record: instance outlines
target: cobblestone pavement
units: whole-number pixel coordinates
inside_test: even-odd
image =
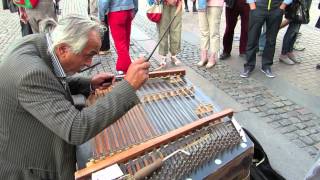
[[[302,25],[300,31],[302,35],[298,40],[300,45],[307,48],[305,50],[300,52],[296,51],[295,52],[298,58],[302,59],[303,63],[290,66],[284,64],[279,62],[278,58],[280,54],[281,50],[283,37],[286,31],[286,28],[280,30],[277,39],[276,49],[274,59],[273,71],[279,79],[283,79],[294,86],[300,89],[309,94],[320,97],[320,78],[318,78],[320,75],[320,71],[315,69],[316,64],[320,63],[320,54],[318,53],[320,46],[318,38],[320,37],[320,29],[316,29],[314,26],[320,14],[320,10],[317,9],[319,1],[313,1],[310,12],[311,20],[308,25]],[[183,18],[183,30],[188,33],[199,34],[198,21],[198,15],[195,13],[184,13]],[[235,30],[234,42],[233,44],[232,57],[225,62],[230,65],[233,64],[242,68],[244,61],[238,61],[238,54],[240,30],[240,19]],[[221,40],[221,44],[225,28],[225,15],[223,11],[220,27]],[[257,66],[258,68],[261,61],[261,57],[257,57]],[[221,46],[222,50],[223,46]]]
[[[10,43],[14,42],[16,39],[21,38],[20,26],[19,22],[19,18],[17,13],[10,13],[10,11],[9,10],[5,10],[5,11],[1,9],[0,12],[0,61],[1,63],[2,56],[6,51],[8,48]],[[2,2],[0,2],[1,6],[2,8]]]
[[[271,127],[278,130],[292,142],[309,153],[313,158],[317,155],[320,148],[320,118],[305,108],[295,103],[286,97],[278,95],[278,93],[265,87],[263,84],[252,78],[244,79],[239,77],[239,73],[234,71],[228,64],[228,63],[220,61],[213,69],[207,70],[203,68],[198,68],[195,63],[199,61],[200,50],[198,45],[194,45],[184,40],[182,42],[182,51],[178,56],[183,63],[191,68],[201,75],[206,79],[210,81],[246,108],[246,110],[254,113],[266,120]],[[148,36],[156,40],[157,34],[155,24],[148,21],[145,17],[140,14],[135,17],[134,23],[140,30],[145,32]]]

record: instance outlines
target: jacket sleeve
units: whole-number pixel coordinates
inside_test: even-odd
[[[245,1],[249,4],[256,2],[256,0],[247,0]]]
[[[48,73],[44,68],[40,68],[36,69],[32,68],[26,73],[23,74],[17,83],[18,93],[18,99],[21,106],[32,115],[35,119],[39,121],[51,131],[68,143],[76,145],[82,144],[96,135],[109,125],[118,119],[136,104],[140,101],[139,100],[133,88],[128,82],[124,80],[115,85],[112,91],[97,101],[94,105],[84,108],[80,111],[76,109],[66,97],[66,93],[62,85],[58,81],[52,73]]]
[[[98,14],[100,21],[104,21],[105,15],[107,12],[108,14],[109,8],[110,0],[98,0]]]
[[[287,5],[291,4],[292,2],[292,0],[284,0],[283,3]]]
[[[89,78],[78,76],[67,77],[67,82],[69,86],[72,95],[73,94],[82,94],[87,97],[90,95],[90,90],[91,92],[90,86],[91,82],[91,78]]]

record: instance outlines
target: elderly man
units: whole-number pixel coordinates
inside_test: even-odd
[[[108,79],[113,78],[111,74],[104,73],[96,75],[92,79],[76,77],[70,78],[68,76],[77,72],[82,68],[91,64],[93,56],[98,53],[101,45],[101,29],[99,24],[86,18],[69,16],[61,20],[51,34],[37,34],[24,37],[8,51],[0,68],[0,168],[0,179],[74,179],[74,173],[76,169],[76,156],[75,152],[76,146],[87,141],[123,115],[139,101],[135,91],[148,79],[148,69],[150,64],[142,59],[135,60],[130,66],[124,80],[116,84],[111,92],[97,101],[94,105],[78,110],[74,105],[70,94],[81,93],[88,96],[91,90],[98,88]]]

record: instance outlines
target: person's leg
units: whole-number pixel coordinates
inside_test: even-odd
[[[164,33],[171,19],[170,15],[169,17],[168,15],[170,11],[170,6],[164,5],[163,6],[163,11],[162,13],[166,15],[163,15],[159,23],[157,23],[158,34],[158,38],[159,40]],[[161,65],[165,65],[166,63],[166,56],[168,53],[168,36],[169,32],[167,32],[164,36],[159,45],[158,52],[160,56],[162,56],[161,62],[160,63]]]
[[[295,35],[294,28],[294,24],[295,23],[291,22],[288,27],[283,39],[282,48],[281,54],[284,55],[286,55],[289,51],[290,53],[290,46],[291,46],[290,44]]]
[[[198,13],[199,21],[200,38],[200,49],[203,50],[208,51],[209,47],[209,25],[208,21],[207,12],[200,12]]]
[[[180,11],[177,15],[177,16],[173,22],[170,27],[169,34],[170,38],[169,43],[170,41],[170,52],[172,56],[171,59],[174,64],[177,65],[181,63],[179,59],[175,56],[180,52],[181,48],[181,39],[182,21],[182,12]],[[176,10],[178,8],[172,6],[170,10],[170,17],[173,18]]]
[[[118,57],[116,65],[116,70],[118,71],[122,71],[125,73],[127,69],[126,68],[126,64],[130,64],[131,60],[130,61],[129,51],[128,47],[126,43],[126,38],[124,35],[126,32],[125,26],[127,16],[126,11],[119,11],[115,12],[112,12],[108,13],[108,20],[111,32],[114,42],[117,51]]]
[[[127,31],[126,36],[126,42],[128,46],[128,50],[130,46],[130,45],[131,29],[133,17],[133,15],[132,11],[129,11],[127,16],[126,23],[126,33]]]
[[[292,26],[292,33],[293,35],[291,37],[291,41],[289,42],[288,51],[286,55],[287,55],[289,59],[296,63],[301,63],[301,59],[297,59],[293,52],[294,46],[296,42],[298,35],[301,25],[302,24],[297,23],[293,23]]]
[[[291,65],[296,64],[291,60],[289,59],[287,54],[290,52],[292,39],[293,39],[295,35],[294,30],[294,23],[292,22],[290,22],[283,39],[282,46],[281,54],[279,58],[279,61],[289,65]],[[293,45],[292,46],[293,48]]]
[[[196,0],[194,0],[193,3],[193,12],[197,12],[196,4]]]
[[[276,40],[280,25],[282,20],[283,12],[278,8],[276,9],[274,9],[268,12],[268,16],[266,20],[267,31],[266,32],[266,43],[265,48],[262,55],[262,68],[271,68],[269,67],[273,64],[273,60],[275,51]]]
[[[240,40],[239,55],[244,54],[246,53],[246,49],[248,38],[248,31],[249,13],[250,9],[248,5],[245,0],[241,0],[237,3],[239,3],[239,8],[241,19],[241,29]]]
[[[199,12],[198,13],[199,22],[200,38],[200,48],[201,52],[200,56],[200,60],[197,64],[198,66],[202,66],[206,64],[208,60],[207,58],[208,54],[209,44],[209,27],[207,15],[207,12],[201,12],[203,11]]]
[[[225,10],[226,21],[226,25],[225,32],[223,38],[223,54],[230,55],[232,48],[233,39],[234,35],[234,30],[237,23],[237,21],[239,13],[237,10],[238,9],[232,8],[233,9],[226,7]],[[220,59],[224,59],[226,58],[222,58]]]
[[[246,55],[247,61],[244,65],[245,69],[248,68],[251,70],[254,69],[254,68],[256,64],[256,49],[258,44],[258,40],[261,33],[261,29],[265,21],[265,18],[266,14],[265,10],[261,9],[258,6],[256,10],[250,10],[249,15],[248,39],[247,44]]]
[[[104,33],[102,41],[102,45],[101,46],[100,51],[104,53],[101,54],[103,54],[107,53],[104,51],[109,51],[110,49],[110,45],[109,32],[108,21],[108,17],[109,16],[105,15],[105,25],[107,29],[106,30]]]
[[[189,12],[188,5],[188,0],[184,0],[185,10],[187,12]]]
[[[205,67],[209,68],[213,67],[216,63],[218,53],[220,49],[220,26],[221,16],[223,9],[223,7],[213,6],[212,7],[208,7],[207,12],[208,10],[208,14],[209,32],[210,30],[209,36],[210,42],[210,46],[209,50],[211,54],[209,57],[207,66]]]

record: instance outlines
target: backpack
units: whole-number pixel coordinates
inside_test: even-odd
[[[308,24],[310,20],[309,13],[309,12],[308,8],[307,8],[304,0],[293,0],[291,4],[286,7],[285,14],[285,18],[290,20],[293,22],[301,24]]]
[[[18,6],[20,7],[27,8],[31,9],[36,7],[39,1],[40,0],[13,0],[13,3]]]

